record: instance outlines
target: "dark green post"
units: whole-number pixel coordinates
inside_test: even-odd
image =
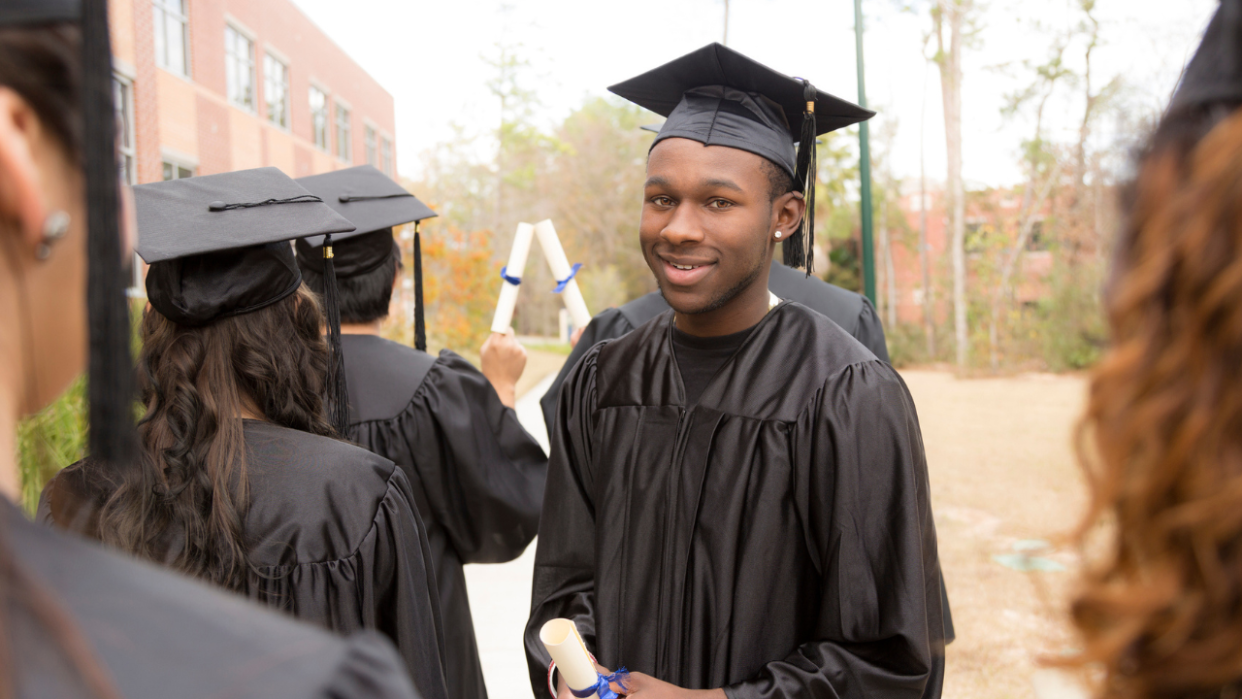
[[[867,121],[863,121],[860,125],[859,137],[860,141],[861,214],[862,260],[865,296],[876,305],[876,284],[873,236],[873,221],[869,145],[869,126]],[[858,90],[858,105],[867,108],[864,72],[863,30],[863,16],[861,10],[861,0],[854,0]]]

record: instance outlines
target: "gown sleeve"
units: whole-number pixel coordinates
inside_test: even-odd
[[[862,300],[862,308],[859,314],[857,329],[855,333],[856,339],[870,350],[879,359],[886,362],[890,362],[883,326],[876,310],[869,300],[864,296]]]
[[[594,574],[595,513],[592,498],[592,434],[594,407],[596,403],[595,373],[598,345],[583,357],[567,377],[550,431],[551,455],[533,577],[531,612],[525,632],[525,645],[531,682],[536,697],[545,697],[550,658],[538,636],[542,625],[552,618],[572,619],[590,650],[596,647],[594,608],[595,589]]]
[[[430,370],[405,410],[393,420],[360,423],[351,429],[355,438],[400,464],[413,464],[412,479],[425,498],[419,505],[427,507],[426,516],[444,530],[462,563],[500,563],[519,557],[536,534],[548,461],[540,445],[521,425],[514,410],[503,405],[490,383],[473,365],[451,351],[443,351]]]
[[[814,404],[795,422],[791,449],[796,467],[796,508],[820,583],[814,641],[804,643],[786,658],[770,662],[749,680],[723,688],[730,699],[793,697],[905,697],[938,696],[943,666],[933,658],[944,651],[939,568],[923,447],[913,403],[903,382],[887,364],[871,361],[849,366],[826,382]]]
[[[594,345],[602,341],[619,338],[632,331],[634,327],[618,308],[609,308],[595,316],[587,326],[548,390],[540,400],[540,404],[547,429],[550,436],[556,411],[557,400],[562,387],[570,372]]]
[[[412,490],[404,472],[394,466],[387,482],[387,489],[379,503],[364,506],[374,508],[369,529],[352,553],[340,559],[264,567],[250,574],[251,594],[274,606],[284,608],[296,617],[345,634],[365,629],[380,631],[395,644],[422,699],[448,699],[441,651],[444,641],[439,599],[425,530],[413,502]],[[341,512],[339,516],[350,517],[358,513]]]

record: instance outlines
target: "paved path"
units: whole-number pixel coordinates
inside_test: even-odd
[[[521,557],[514,561],[503,564],[465,566],[465,574],[489,699],[532,699],[522,640],[523,633],[529,610],[535,546],[533,542]],[[516,410],[524,427],[548,450],[547,435],[538,401],[551,384],[557,367],[519,399]]]

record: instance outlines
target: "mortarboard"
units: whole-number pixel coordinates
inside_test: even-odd
[[[253,312],[293,295],[303,280],[289,241],[309,236],[326,236],[354,231],[355,226],[274,166],[228,173],[173,180],[134,187],[139,236],[138,254],[150,265],[146,281],[149,303],[161,314],[180,325],[199,326],[227,317]],[[330,354],[328,383],[334,424],[341,432],[347,407],[339,398],[344,394],[344,372],[339,370],[339,313],[327,303]]]
[[[323,254],[324,238],[311,237],[298,240],[296,246],[298,262],[303,268],[325,275],[325,296],[335,293],[335,279],[353,277],[371,272],[393,257],[395,245],[391,228],[414,221],[415,345],[418,350],[426,350],[422,289],[421,242],[416,223],[438,215],[400,185],[371,165],[364,165],[297,179],[298,183],[321,199],[357,227],[357,231],[332,237],[333,256],[329,259]],[[330,275],[327,270],[329,261],[333,269]]]
[[[1176,112],[1191,108],[1220,104],[1235,105],[1242,104],[1242,0],[1223,0],[1205,30],[1201,43],[1185,69],[1169,107],[1169,112]]]
[[[89,452],[96,460],[122,469],[133,466],[136,452],[131,406],[134,394],[133,367],[130,351],[131,325],[125,292],[128,280],[118,222],[119,205],[115,145],[115,113],[112,97],[112,64],[106,0],[7,0],[0,4],[0,27],[32,27],[72,22],[80,26],[82,70],[83,156],[87,210],[87,296],[89,345],[88,382]]]
[[[793,178],[807,199],[806,213],[801,228],[784,242],[785,264],[812,269],[815,165],[814,137],[873,117],[873,112],[814,88],[807,80],[786,76],[716,42],[609,88],[611,92],[667,118],[652,146],[667,138],[686,138],[711,146],[727,146],[755,153],[775,163]],[[799,141],[806,147],[794,148]]]

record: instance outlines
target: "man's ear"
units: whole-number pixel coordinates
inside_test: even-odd
[[[774,201],[773,208],[776,230],[781,231],[784,236],[791,235],[800,226],[805,208],[805,201],[802,193],[794,191],[783,194]]]
[[[35,141],[40,138],[41,124],[27,102],[9,88],[0,87],[0,218],[15,222],[25,242],[33,249],[40,241],[46,213],[40,186],[40,171],[35,158]]]

